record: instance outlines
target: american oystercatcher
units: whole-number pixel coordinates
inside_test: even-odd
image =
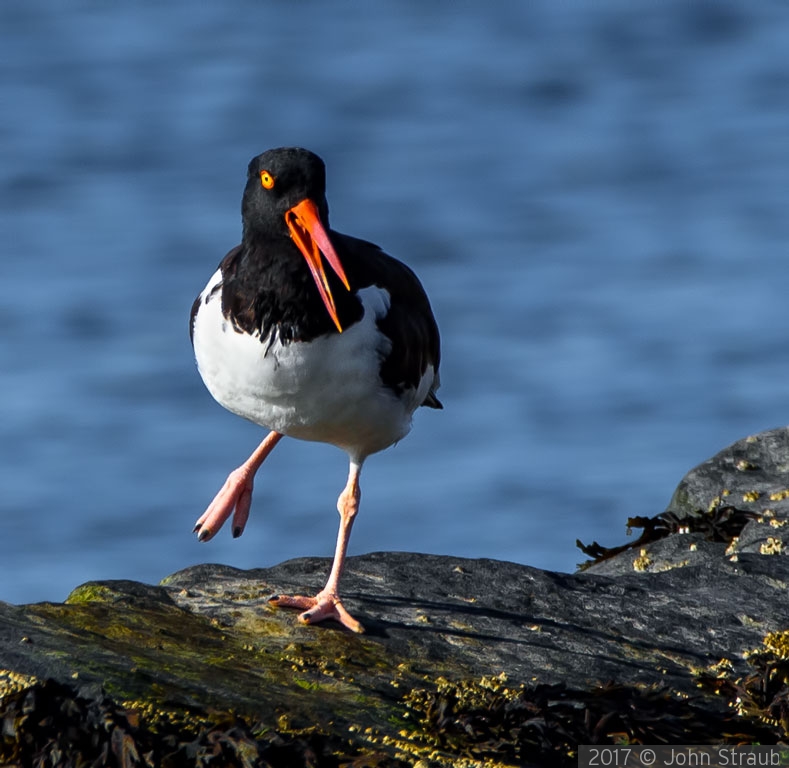
[[[223,407],[271,431],[245,463],[234,471],[194,527],[200,541],[209,541],[229,517],[233,516],[233,537],[241,536],[248,518],[255,473],[283,436],[333,444],[348,453],[350,468],[347,483],[337,502],[340,524],[333,564],[326,585],[315,597],[278,595],[270,600],[275,605],[302,609],[299,619],[308,624],[331,618],[358,633],[364,628],[344,607],[337,592],[352,526],[360,506],[360,467],[368,456],[394,444],[409,432],[414,411],[421,405],[441,409],[438,399],[440,344],[438,329],[426,294],[414,272],[374,244],[330,230],[325,192],[325,166],[320,157],[302,148],[282,148],[267,151],[250,161],[242,203],[242,242],[228,253],[192,306],[190,332],[199,371],[209,392]]]

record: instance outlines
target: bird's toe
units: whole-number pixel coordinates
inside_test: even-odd
[[[269,599],[270,604],[280,607],[296,608],[304,611],[297,617],[302,624],[315,624],[327,620],[333,620],[355,633],[361,634],[365,631],[363,625],[349,613],[338,596],[333,593],[320,593],[314,597],[277,595]]]

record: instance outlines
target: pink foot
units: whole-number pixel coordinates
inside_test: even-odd
[[[253,477],[245,467],[241,467],[231,472],[224,485],[203,514],[197,521],[193,531],[198,534],[198,539],[202,542],[210,540],[219,530],[229,517],[233,514],[233,537],[237,538],[242,534],[249,516],[253,486]]]
[[[239,537],[243,532],[249,516],[254,476],[264,460],[282,438],[282,434],[272,430],[245,463],[232,472],[205,512],[196,522],[194,530],[201,542],[209,541],[218,531],[230,516],[233,515],[233,538]]]
[[[298,620],[305,624],[314,624],[329,619],[333,619],[355,633],[364,633],[364,629],[360,622],[351,616],[343,605],[339,597],[336,593],[324,590],[314,597],[298,596],[288,596],[280,595],[272,598],[268,601],[275,606],[282,607],[296,608],[305,611],[298,616]]]

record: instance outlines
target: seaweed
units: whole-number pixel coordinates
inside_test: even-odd
[[[215,713],[194,709],[147,711],[117,703],[103,692],[94,695],[81,693],[75,687],[47,679],[0,698],[0,762],[4,765],[16,765],[37,768],[193,768],[200,766],[220,766],[230,768],[288,768],[301,766],[323,768],[401,768],[404,764],[385,755],[360,751],[346,738],[315,727],[291,733],[247,720],[229,712]]]
[[[562,684],[507,687],[505,679],[501,677],[474,682],[452,683],[440,680],[434,690],[414,690],[407,699],[416,726],[413,737],[438,750],[462,757],[474,764],[576,766],[579,744],[667,744],[774,743],[785,734],[760,718],[743,717],[730,707],[722,707],[708,696],[691,699],[660,685],[641,686],[610,683],[587,690],[573,690]]]
[[[594,541],[589,546],[576,539],[576,546],[586,555],[592,559],[579,567],[583,570],[594,564],[610,559],[623,552],[630,550],[636,550],[648,544],[678,533],[701,533],[706,541],[728,543],[738,537],[747,523],[760,517],[758,512],[742,510],[730,505],[725,506],[713,505],[709,510],[697,510],[694,516],[681,516],[669,510],[652,517],[636,516],[627,520],[628,532],[634,528],[643,530],[641,535],[634,541],[615,547],[605,547]]]
[[[789,737],[789,631],[769,632],[764,639],[762,647],[746,652],[745,656],[753,671],[744,676],[735,678],[731,672],[726,672],[715,678],[701,675],[700,684],[727,698],[737,713],[743,717],[759,721],[771,727],[783,738]]]

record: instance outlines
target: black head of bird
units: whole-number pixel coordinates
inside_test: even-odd
[[[296,148],[282,148],[267,151],[253,159],[249,164],[246,185],[242,201],[243,235],[248,239],[266,239],[289,238],[302,254],[309,268],[327,311],[340,332],[343,330],[323,263],[324,258],[349,291],[350,286],[342,265],[329,236],[328,209],[325,194],[325,166],[320,158],[308,150]]]

